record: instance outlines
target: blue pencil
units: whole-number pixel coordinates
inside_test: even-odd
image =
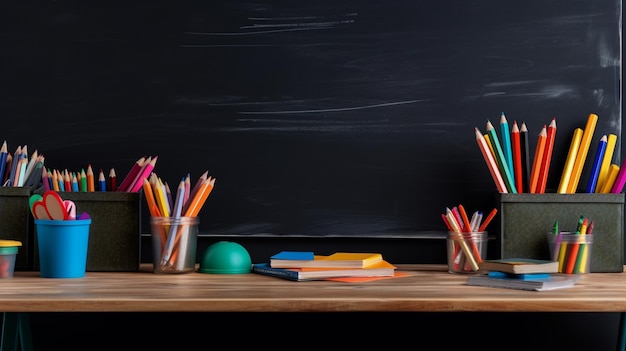
[[[607,145],[607,139],[608,141],[607,135],[603,135],[599,142],[595,156],[592,168],[587,187],[587,193],[594,193],[596,188],[604,155]]]
[[[4,182],[4,177],[7,160],[8,152],[8,148],[6,140],[5,140],[2,145],[0,149],[0,185],[1,187]]]

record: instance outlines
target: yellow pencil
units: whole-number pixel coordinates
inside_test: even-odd
[[[620,169],[620,168],[621,167],[616,164],[611,164],[609,170],[607,177],[602,187],[601,192],[605,194],[610,193],[612,189]]]
[[[576,155],[576,159],[573,167],[571,177],[568,184],[567,189],[567,193],[575,193],[577,189],[578,185],[582,172],[582,171],[595,129],[597,123],[598,117],[596,114],[589,114],[587,122],[583,134],[580,147]]]
[[[565,165],[563,171],[562,175],[558,189],[557,193],[563,194],[567,193],[567,189],[571,176],[577,153],[581,142],[583,131],[581,128],[576,128],[574,131]]]

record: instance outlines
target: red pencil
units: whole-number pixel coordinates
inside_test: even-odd
[[[116,183],[117,178],[116,175],[114,168],[111,168],[109,173],[108,182],[108,191],[115,191],[117,190]]]
[[[545,193],[545,192],[551,159],[555,139],[556,129],[556,120],[557,119],[553,118],[547,129],[547,136],[544,149],[537,185],[536,193]]]
[[[136,176],[140,171],[142,169],[146,159],[146,156],[143,156],[135,162],[135,163],[129,172],[119,185],[117,189],[117,191],[127,191],[127,188],[129,188],[130,184],[135,178]]]

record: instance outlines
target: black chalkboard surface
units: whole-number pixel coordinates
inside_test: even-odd
[[[437,0],[341,1],[155,1],[98,2],[62,1],[5,1],[0,7],[0,86],[0,115],[4,121],[0,137],[6,139],[11,151],[22,144],[45,155],[47,168],[79,170],[90,164],[97,170],[114,168],[121,179],[141,156],[159,156],[155,172],[173,188],[188,172],[195,181],[205,170],[216,179],[215,187],[200,214],[200,233],[221,235],[352,236],[414,235],[446,229],[440,216],[447,206],[463,204],[468,211],[493,209],[496,189],[475,140],[474,126],[484,131],[488,119],[497,125],[502,111],[510,122],[527,123],[533,151],[540,128],[556,116],[558,127],[547,191],[556,190],[574,128],[584,126],[590,112],[599,115],[594,141],[611,132],[619,135],[622,125],[620,98],[620,0],[441,1]],[[618,149],[613,162],[622,163]]]

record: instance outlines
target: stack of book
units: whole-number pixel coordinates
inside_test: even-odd
[[[295,281],[320,280],[348,277],[393,277],[396,267],[383,259],[382,254],[378,253],[354,252],[337,252],[327,256],[321,255],[316,255],[312,252],[292,251],[282,251],[270,257],[270,261],[266,263],[257,263],[252,265],[252,272]]]
[[[504,258],[506,259],[486,260],[482,261],[479,265],[479,274],[475,275],[469,276],[467,280],[467,285],[528,290],[541,291],[572,287],[579,280],[580,276],[574,275],[570,275],[558,274],[558,261],[523,258]]]

